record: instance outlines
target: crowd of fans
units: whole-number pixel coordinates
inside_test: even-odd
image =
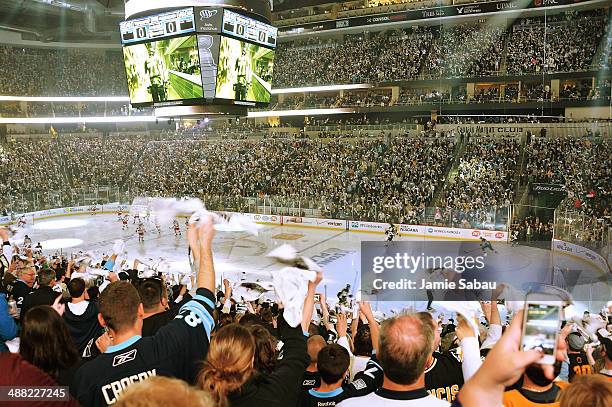
[[[554,227],[552,219],[545,221],[537,216],[526,216],[520,219],[515,219],[511,227],[511,241],[514,243],[523,242],[544,248],[550,248],[550,243],[553,237],[553,231]]]
[[[563,208],[583,214],[579,219],[580,228],[571,228],[580,234],[571,237],[586,244],[593,241],[601,241],[605,226],[612,225],[610,203],[610,186],[611,172],[610,159],[612,152],[612,144],[608,139],[599,140],[577,139],[570,137],[551,140],[539,138],[535,139],[527,148],[528,159],[526,172],[527,182],[535,183],[557,184],[563,186],[567,193],[567,197],[562,204]]]
[[[380,407],[398,404],[425,407],[462,407],[540,405],[606,407],[612,402],[612,304],[593,312],[561,318],[551,364],[539,364],[544,354],[540,349],[521,346],[524,326],[523,310],[497,304],[504,294],[504,287],[483,291],[480,306],[472,311],[476,318],[470,322],[460,313],[435,311],[428,302],[428,312],[412,308],[386,313],[374,311],[367,301],[353,302],[348,287],[328,299],[318,287],[324,275],[312,260],[284,258],[283,262],[295,264],[293,283],[304,288],[297,293],[279,282],[286,269],[270,272],[277,276],[271,290],[252,294],[242,282],[218,279],[213,254],[215,231],[211,216],[204,216],[199,223],[188,224],[187,235],[192,278],[177,282],[168,275],[122,259],[126,252],[122,241],[100,259],[49,258],[11,240],[7,229],[0,227],[0,238],[3,243],[0,279],[0,386],[67,386],[69,392],[59,405],[70,406],[171,407],[187,405],[202,407],[257,406],[301,406]],[[460,273],[443,271],[445,279],[458,280]],[[98,271],[95,278],[87,271],[91,267]]]
[[[297,205],[318,210],[326,217],[399,222],[406,217],[423,223],[424,208],[438,204],[443,211],[453,209],[453,216],[441,216],[465,227],[494,222],[490,217],[492,207],[503,208],[513,203],[515,186],[520,177],[523,185],[537,183],[562,184],[570,193],[565,207],[596,218],[610,220],[610,142],[575,138],[551,139],[535,138],[526,148],[524,173],[517,168],[520,149],[517,140],[484,138],[452,132],[448,136],[434,132],[426,133],[430,138],[388,137],[382,132],[347,131],[338,135],[325,132],[310,138],[302,133],[280,132],[257,138],[246,138],[257,129],[244,123],[231,125],[226,131],[238,134],[238,129],[245,129],[244,137],[210,139],[204,127],[186,134],[167,135],[161,138],[83,137],[62,137],[58,139],[9,143],[0,152],[0,194],[2,207],[9,207],[12,198],[24,195],[39,194],[44,197],[52,190],[69,200],[73,190],[102,186],[129,191],[132,196],[193,196],[224,197],[238,202],[247,197],[268,197],[280,207]],[[445,181],[455,154],[455,142],[467,142],[455,172]],[[433,202],[438,189],[442,192],[440,200]],[[594,237],[601,237],[602,228],[598,227]],[[238,209],[246,210],[243,202]]]
[[[588,70],[597,65],[596,55],[603,33],[607,32],[608,20],[605,11],[598,10],[547,17],[546,23],[540,18],[520,19],[508,28],[491,22],[433,27],[416,27],[403,31],[396,31],[390,34],[348,35],[342,40],[315,40],[280,43],[277,55],[277,64],[275,70],[275,86],[290,87],[317,84],[414,80],[423,77],[467,77],[503,74],[528,74],[541,73],[545,68],[547,72],[567,72]],[[607,48],[605,43],[599,63],[604,65],[610,53],[609,41]],[[546,54],[544,45],[546,39]]]
[[[341,43],[335,40],[314,40],[303,43],[281,43],[276,53],[274,87],[293,87],[309,84],[319,84],[386,81],[415,78],[426,53],[426,43],[432,39],[432,33],[424,27],[409,31],[399,31],[388,34],[373,34],[368,37],[361,35],[347,35]]]
[[[3,79],[0,85],[0,94],[5,95],[32,96],[105,96],[116,95],[123,96],[127,95],[123,58],[120,52],[108,52],[91,50],[63,49],[22,48],[9,46],[0,46],[0,75]]]
[[[570,72],[590,70],[594,61],[594,57],[602,36],[606,31],[607,21],[603,11],[593,11],[575,15],[562,15],[553,17],[544,22],[542,18],[534,18],[522,20],[512,27],[512,32],[507,43],[508,50],[507,69],[509,74],[552,72]]]
[[[433,77],[465,77],[493,75],[501,70],[502,55],[504,50],[503,43],[504,28],[500,26],[486,25],[460,24],[456,26],[448,27],[442,26],[438,38],[432,44],[425,67],[425,73]]]
[[[220,195],[238,197],[253,197],[263,195],[301,202],[302,208],[310,204],[321,209],[323,216],[334,217],[350,216],[355,218],[385,221],[398,218],[405,208],[413,206],[426,206],[442,179],[452,154],[453,140],[417,140],[406,138],[397,138],[387,145],[381,140],[363,138],[352,142],[307,140],[246,141],[239,143],[224,142],[191,144],[182,142],[156,143],[143,153],[145,160],[136,166],[129,179],[130,190],[142,195],[188,195],[198,191],[207,195]],[[167,169],[159,171],[158,162],[168,162]],[[423,163],[428,163],[428,172],[421,171]]]
[[[481,139],[471,139],[469,146],[459,161],[456,175],[453,180],[445,184],[443,201],[446,207],[460,209],[466,211],[473,211],[485,209],[492,207],[507,207],[512,203],[514,195],[514,183],[520,152],[518,140],[514,138],[496,139]]]

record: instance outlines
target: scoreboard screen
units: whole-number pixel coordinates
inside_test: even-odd
[[[195,32],[195,22],[193,8],[185,8],[151,16],[122,22],[120,25],[121,38],[123,45],[142,41],[153,40],[165,37],[190,33]]]
[[[233,105],[268,106],[271,100],[272,78],[278,30],[269,24],[221,7],[187,7],[127,20],[120,23],[120,31],[123,48],[126,76],[131,104],[138,107],[149,106],[161,107],[179,105]]]
[[[275,48],[276,46],[277,35],[278,31],[277,28],[246,16],[239,14],[227,9],[224,10],[222,32],[228,35],[249,41],[265,46]]]

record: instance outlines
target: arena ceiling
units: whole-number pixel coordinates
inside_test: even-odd
[[[27,39],[45,41],[116,41],[118,37],[117,29],[119,22],[123,19],[124,1],[118,0],[0,0],[0,29],[19,32]]]

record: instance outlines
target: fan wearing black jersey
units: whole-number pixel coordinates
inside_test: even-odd
[[[174,377],[193,383],[209,348],[210,334],[214,326],[213,313],[215,302],[214,293],[215,275],[212,252],[212,243],[215,233],[211,216],[206,216],[197,230],[192,226],[188,229],[188,239],[191,246],[195,264],[200,266],[197,270],[197,291],[192,300],[183,305],[175,319],[160,329],[154,336],[141,338],[144,310],[136,288],[126,281],[112,282],[99,296],[99,323],[108,330],[113,338],[113,344],[101,355],[92,361],[85,364],[77,371],[72,391],[82,405],[90,407],[113,405],[124,390],[132,384],[156,375]]]
[[[304,407],[334,406],[338,403],[349,398],[364,396],[376,390],[382,385],[383,377],[383,371],[376,358],[376,352],[379,346],[379,328],[368,303],[364,302],[359,304],[370,325],[373,348],[373,356],[367,363],[364,370],[356,373],[353,382],[346,383],[346,379],[350,376],[350,369],[351,355],[347,347],[340,344],[330,344],[320,350],[317,356],[317,369],[320,375],[320,384],[316,387],[302,393],[299,406]],[[343,314],[339,314],[337,328],[339,337],[346,339],[346,318]]]
[[[349,374],[350,356],[348,351],[339,344],[331,344],[326,346],[318,353],[317,366],[320,376],[321,382],[319,386],[302,393],[300,401],[298,405],[302,407],[317,407],[321,406],[332,407],[344,400],[354,397],[364,396],[374,391],[382,384],[383,372],[375,357],[369,360],[364,371],[357,373],[354,381],[348,384],[343,384],[345,379]]]
[[[326,346],[326,340],[320,335],[313,335],[308,338],[307,343],[307,349],[310,361],[310,362],[305,371],[302,384],[302,390],[306,391],[319,386],[320,384],[320,375],[317,368],[317,360],[319,351]]]
[[[438,329],[438,323],[428,312],[421,312],[417,314],[425,323],[430,324],[434,332],[434,343],[426,365],[425,374],[425,386],[429,394],[438,398],[449,402],[453,401],[463,384],[480,366],[480,356],[478,340],[468,322],[463,319],[460,319],[455,333],[463,351],[463,361],[454,353],[446,352],[442,353],[437,351],[440,341],[440,335]]]

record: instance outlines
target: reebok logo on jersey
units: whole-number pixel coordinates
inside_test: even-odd
[[[135,359],[137,351],[137,349],[134,349],[130,351],[123,354],[118,355],[114,357],[112,366],[115,367],[120,365],[131,361]]]
[[[351,383],[357,391],[358,390],[366,389],[367,385],[363,379],[360,379],[356,380]]]

